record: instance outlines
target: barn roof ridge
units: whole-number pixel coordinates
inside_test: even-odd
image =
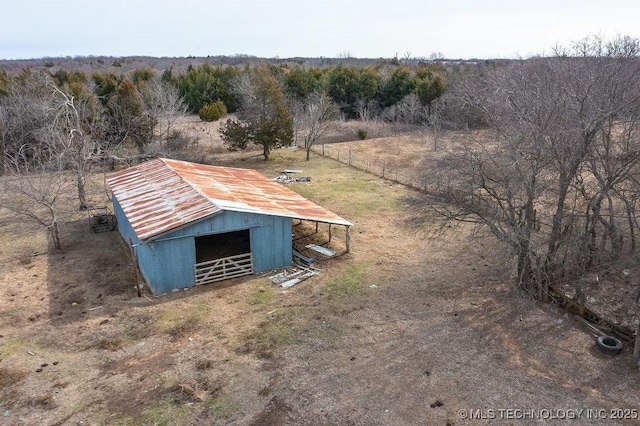
[[[213,205],[222,210],[221,206],[218,206],[216,202],[203,193],[200,189],[182,176],[167,162],[167,160],[174,161],[179,161],[183,162],[185,161],[168,159],[160,156],[159,160],[160,160],[177,175],[188,185],[205,199],[212,203]]]

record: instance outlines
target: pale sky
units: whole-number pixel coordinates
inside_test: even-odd
[[[609,38],[618,35],[628,35],[640,38],[640,0],[543,0],[522,2],[515,0],[354,0],[261,0],[110,0],[1,0],[0,59],[19,59],[68,56],[148,56],[167,57],[247,54],[266,58],[354,56],[359,58],[426,57],[439,51],[447,58],[511,58],[550,53],[556,44],[566,46],[591,34]]]

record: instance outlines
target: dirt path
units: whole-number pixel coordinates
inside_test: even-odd
[[[378,287],[368,291],[353,303],[355,309],[341,316],[317,318],[316,325],[320,328],[333,321],[335,328],[346,330],[343,338],[332,344],[313,344],[313,340],[289,348],[279,360],[274,385],[273,400],[291,423],[404,425],[411,424],[494,424],[500,419],[500,409],[541,410],[604,409],[607,413],[614,408],[634,409],[639,404],[634,390],[640,382],[628,354],[611,359],[595,351],[593,339],[563,313],[551,307],[520,300],[510,290],[510,278],[499,272],[502,265],[499,258],[490,258],[493,251],[490,242],[469,248],[460,244],[459,237],[412,238],[403,226],[389,226],[375,238],[354,242],[356,247],[376,247],[381,251],[375,254],[359,251],[354,257],[393,259],[393,263],[382,262],[370,272]],[[515,418],[521,414],[504,411],[505,424],[540,424]],[[462,414],[481,409],[487,417],[494,415],[495,419],[467,420]],[[363,229],[376,228],[374,223],[360,223]],[[583,411],[580,424],[588,424],[587,413]],[[561,418],[553,423],[565,424]]]

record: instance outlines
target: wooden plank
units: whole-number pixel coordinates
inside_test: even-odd
[[[214,260],[200,263],[194,265],[194,276],[196,285],[205,284],[253,274],[253,263],[252,254],[248,253]]]
[[[295,278],[284,282],[279,285],[284,288],[288,288],[293,286],[296,284],[297,284],[302,281],[300,278]]]
[[[313,263],[317,260],[316,259],[305,256],[297,250],[293,249],[293,255],[298,258],[309,264]]]
[[[222,272],[226,271],[231,272],[239,270],[252,270],[252,265],[250,262],[245,265],[233,265],[235,266],[227,265],[221,265],[216,267],[202,268],[196,269],[196,274],[200,275],[204,275],[218,272]]]
[[[252,274],[252,268],[246,268],[244,269],[239,269],[227,271],[212,271],[203,273],[196,275],[196,279],[200,281],[219,277],[223,278],[240,274]]]
[[[305,247],[315,251],[328,257],[332,257],[336,255],[336,252],[330,249],[314,244],[309,244],[305,246]]]
[[[240,259],[244,257],[248,259],[252,258],[252,253],[245,253],[247,254],[236,255],[223,258],[214,259],[210,261],[200,262],[202,263],[197,263],[193,266],[198,267],[202,267],[210,265],[217,263],[224,262],[230,260],[236,260]]]
[[[197,285],[201,285],[210,284],[216,282],[218,282],[249,275],[251,275],[250,271],[249,273],[241,273],[232,275],[215,277],[205,280],[201,280],[197,282]]]
[[[196,275],[196,279],[206,279],[211,276],[224,276],[237,273],[252,273],[252,269],[249,264],[249,267],[237,268],[225,268],[214,270],[199,271]]]
[[[603,335],[607,335],[603,331],[594,326],[581,316],[575,315],[575,318],[585,326],[591,333],[594,337],[598,337]]]
[[[635,337],[635,333],[630,329],[606,320],[585,306],[583,316],[589,323],[594,323],[602,327],[607,328],[607,334],[615,334],[626,341],[632,341]],[[574,314],[580,314],[580,304],[573,300],[562,292],[552,287],[549,287],[549,292],[552,298],[556,300],[561,305]]]

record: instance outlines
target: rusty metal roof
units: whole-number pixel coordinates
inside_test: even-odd
[[[265,177],[255,170],[205,165],[161,158],[152,160],[109,175],[106,181],[138,237],[144,240],[160,235],[193,222],[224,211],[235,211],[278,216],[348,226],[352,224],[334,213],[310,201],[288,188]]]

